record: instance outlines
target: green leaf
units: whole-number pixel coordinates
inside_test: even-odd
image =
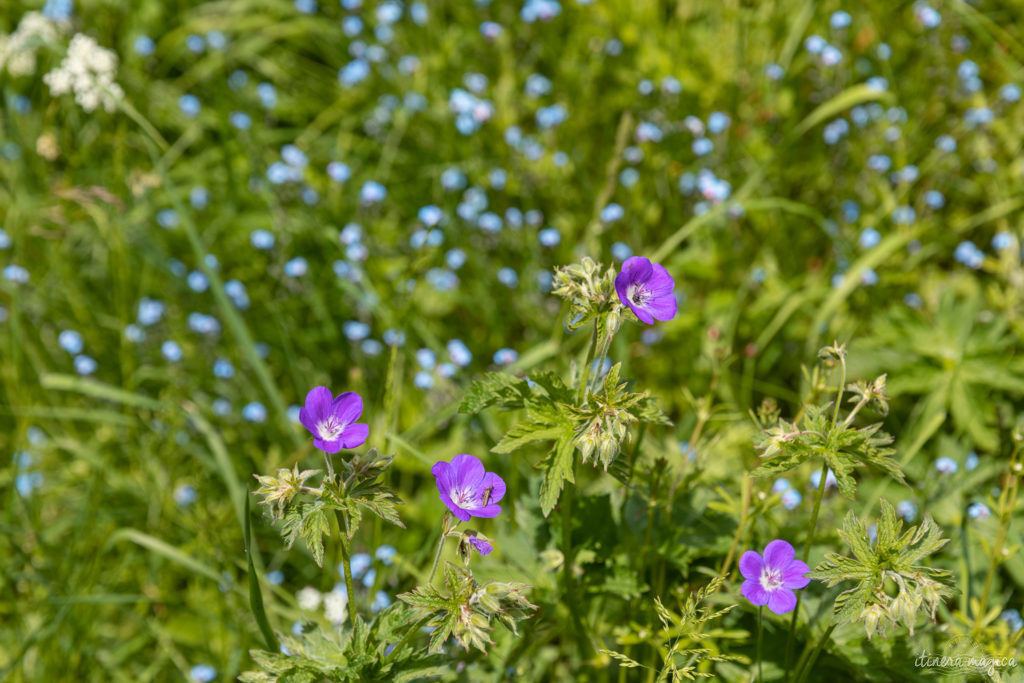
[[[556,439],[564,432],[564,426],[530,421],[524,421],[511,428],[490,451],[497,454],[505,454],[510,453],[532,442],[543,440]]]
[[[246,494],[244,506],[244,543],[248,565],[248,576],[250,605],[265,642],[270,650],[277,650],[279,646],[270,624],[265,610],[261,591],[253,560],[253,554],[251,548],[251,535],[249,498]]]
[[[546,518],[556,505],[566,481],[574,484],[574,433],[572,429],[563,427],[562,435],[556,443],[546,463],[544,478],[540,491],[541,508],[543,514]]]
[[[487,374],[472,384],[459,406],[459,413],[475,414],[488,407],[498,404],[508,407],[521,407],[523,398],[528,395],[528,387],[525,381],[508,374],[491,372]]]
[[[300,503],[289,506],[282,520],[282,533],[285,538],[289,548],[293,545],[295,540],[300,537],[304,540],[318,566],[323,567],[324,546],[322,537],[330,534],[329,509],[322,499],[311,503]]]

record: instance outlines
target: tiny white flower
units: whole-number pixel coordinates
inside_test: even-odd
[[[299,590],[296,594],[296,599],[299,607],[304,610],[311,611],[318,609],[323,597],[319,590],[311,586],[307,586]]]
[[[325,618],[333,624],[342,624],[346,620],[348,599],[346,595],[339,591],[333,591],[323,595],[324,609]]]

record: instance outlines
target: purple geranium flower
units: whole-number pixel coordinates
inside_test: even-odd
[[[482,555],[487,555],[493,551],[493,545],[486,540],[481,538],[474,534],[471,534],[468,538],[468,542]]]
[[[501,512],[501,507],[496,504],[504,496],[506,489],[505,482],[496,473],[486,472],[482,462],[473,455],[461,454],[454,457],[451,462],[439,461],[432,467],[440,497],[452,514],[462,521],[469,521],[471,517],[493,518]]]
[[[663,266],[643,257],[634,256],[625,260],[621,270],[615,279],[615,285],[620,301],[631,309],[639,319],[648,324],[653,324],[655,319],[663,321],[671,320],[677,313],[677,302],[673,293],[674,281]]]
[[[777,539],[769,543],[765,548],[763,557],[754,551],[746,551],[739,560],[740,570],[745,579],[740,592],[753,604],[759,606],[767,605],[772,612],[780,615],[792,611],[796,605],[795,589],[801,589],[809,583],[810,579],[804,576],[809,570],[807,563],[795,559],[795,549],[785,540]]]
[[[299,420],[314,436],[314,446],[327,453],[336,453],[343,448],[354,448],[364,444],[368,435],[368,425],[355,423],[362,413],[363,408],[361,396],[353,392],[345,392],[335,398],[327,387],[317,386],[307,394],[304,407],[299,411]]]

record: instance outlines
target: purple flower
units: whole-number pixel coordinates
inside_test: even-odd
[[[775,539],[765,547],[763,559],[756,551],[746,551],[739,560],[740,571],[745,579],[741,589],[742,594],[753,604],[759,606],[767,605],[772,612],[780,615],[792,611],[796,605],[796,598],[794,590],[804,588],[811,580],[803,575],[809,571],[807,563],[795,559],[795,549],[785,540]]]
[[[674,281],[663,266],[643,257],[634,256],[625,260],[622,269],[615,279],[615,285],[620,301],[631,309],[639,319],[648,324],[653,324],[655,319],[663,321],[671,320],[677,314],[677,302],[673,293]]]
[[[463,521],[469,521],[471,517],[493,518],[501,512],[501,507],[496,504],[504,496],[506,489],[505,482],[496,473],[486,472],[481,461],[473,455],[461,454],[454,457],[451,462],[439,461],[432,468],[441,500],[456,517]]]
[[[314,446],[327,453],[336,453],[343,448],[354,448],[363,444],[368,436],[368,424],[354,423],[361,415],[363,408],[361,396],[353,392],[345,392],[335,398],[327,387],[317,386],[307,394],[304,407],[299,411],[299,421],[314,435]]]
[[[480,538],[474,534],[473,534],[468,537],[468,542],[482,555],[487,555],[493,551],[493,546],[486,540]]]

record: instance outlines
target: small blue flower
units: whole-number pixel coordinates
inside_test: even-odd
[[[360,201],[365,204],[373,204],[378,203],[386,197],[387,192],[385,187],[379,183],[371,180],[365,182],[360,191]]]
[[[183,114],[188,117],[193,118],[199,114],[201,107],[198,97],[192,94],[183,94],[179,99],[179,107]]]
[[[346,337],[352,341],[359,341],[368,337],[371,331],[370,326],[363,322],[354,320],[343,322],[342,330]]]
[[[502,219],[495,213],[489,211],[481,214],[477,219],[477,223],[478,227],[486,232],[493,233],[500,232],[503,226]]]
[[[917,506],[913,501],[907,500],[902,500],[897,504],[896,509],[897,513],[908,523],[912,522],[916,519],[918,511]]]
[[[351,87],[365,80],[370,75],[370,66],[368,61],[362,58],[358,58],[353,60],[340,69],[338,73],[338,80],[340,84],[346,87]]]
[[[509,288],[514,288],[518,286],[519,279],[518,274],[515,270],[509,267],[503,267],[498,271],[497,276],[498,280],[504,285]]]
[[[264,229],[255,229],[250,235],[250,241],[253,247],[263,250],[269,250],[274,246],[275,240],[273,233]]]
[[[633,256],[633,249],[623,242],[616,242],[611,245],[610,251],[613,258],[618,261],[624,261],[632,256]]]
[[[1003,611],[1000,615],[1000,619],[1010,625],[1011,631],[1015,633],[1024,628],[1024,621],[1018,609],[1012,608]]]
[[[250,115],[240,111],[232,111],[229,117],[230,124],[235,128],[239,130],[250,130],[252,122]]]
[[[209,281],[206,275],[200,271],[194,270],[189,273],[187,279],[188,287],[193,291],[199,293],[205,292],[209,286]]]
[[[284,272],[286,276],[294,278],[302,277],[304,275],[308,272],[308,261],[303,257],[295,257],[284,264]]]
[[[308,165],[308,157],[300,148],[293,144],[285,144],[281,150],[281,159],[287,164],[295,168],[302,169]]]
[[[929,208],[936,209],[941,209],[945,204],[945,197],[940,191],[932,189],[926,192],[924,196],[924,201]]]
[[[167,360],[173,363],[179,362],[182,358],[183,354],[182,350],[179,344],[172,340],[166,340],[161,346],[161,353]]]
[[[192,681],[196,683],[209,683],[217,678],[217,672],[215,668],[206,664],[201,664],[193,667],[190,671],[189,675]]]
[[[179,216],[175,210],[167,208],[159,211],[156,216],[158,225],[166,229],[170,229],[176,227],[179,223]]]
[[[785,75],[785,71],[783,67],[775,63],[770,63],[765,66],[764,71],[766,77],[772,81],[780,81]]]
[[[227,359],[220,358],[215,361],[213,367],[213,373],[217,378],[224,379],[229,379],[233,377],[235,373],[233,365]]]
[[[86,376],[93,374],[96,370],[98,366],[96,361],[92,358],[86,355],[79,355],[74,358],[73,362],[76,371],[79,375]]]
[[[256,402],[250,402],[243,407],[242,412],[242,416],[245,420],[256,423],[261,423],[265,421],[267,417],[267,411],[263,404]]]
[[[724,112],[718,111],[714,111],[709,115],[707,125],[708,131],[713,134],[717,134],[722,132],[730,126],[731,122],[729,115]]]
[[[999,92],[1000,98],[1007,102],[1012,103],[1018,102],[1021,98],[1022,95],[1021,88],[1015,84],[1007,84],[1001,87]]]
[[[937,27],[941,22],[941,15],[933,8],[925,2],[920,1],[915,3],[914,8],[914,14],[918,21],[926,28],[931,29]]]
[[[991,242],[993,249],[1000,251],[1010,248],[1013,244],[1013,238],[1012,234],[1006,231],[1001,231],[994,235]]]
[[[144,35],[140,35],[135,40],[133,44],[133,48],[136,53],[141,56],[150,56],[155,52],[156,44],[151,37]]]
[[[519,356],[518,352],[510,348],[502,348],[495,352],[493,356],[493,360],[495,364],[503,366],[512,364],[517,360]]]
[[[624,210],[618,203],[610,203],[603,208],[600,213],[600,219],[606,223],[613,223],[623,218],[624,214]]]
[[[390,545],[385,544],[378,547],[375,552],[375,558],[386,566],[391,566],[393,560],[397,553],[397,549]]]
[[[277,106],[278,98],[276,88],[270,82],[262,82],[257,86],[256,91],[257,95],[261,102],[261,105],[266,109],[272,109]]]
[[[943,474],[953,474],[958,470],[959,466],[957,462],[948,456],[942,456],[935,461],[935,466],[938,471]]]
[[[191,485],[183,484],[175,488],[173,495],[174,502],[180,507],[186,507],[196,502],[198,496],[196,491]]]
[[[804,47],[810,54],[820,54],[827,45],[827,41],[819,35],[812,35],[804,40]]]
[[[968,515],[973,519],[987,519],[991,514],[990,509],[985,505],[981,503],[974,503],[968,507]]]
[[[694,140],[691,146],[693,153],[697,156],[704,156],[713,151],[714,146],[711,140],[707,138],[701,137]]]
[[[452,339],[447,343],[446,348],[448,352],[450,360],[456,365],[460,367],[466,367],[472,360],[473,355],[465,344],[460,339]]]
[[[862,247],[866,249],[870,249],[877,245],[881,240],[881,235],[876,229],[868,227],[862,231],[859,238],[859,242]]]
[[[976,452],[971,451],[967,456],[965,460],[965,471],[973,471],[978,466],[979,462],[979,457]]]
[[[391,600],[388,594],[384,590],[379,590],[375,593],[373,601],[371,604],[371,611],[376,613],[386,608],[391,604]]]
[[[940,150],[947,153],[951,153],[955,151],[957,147],[957,143],[955,139],[948,135],[944,134],[936,138],[935,147]]]
[[[784,491],[780,499],[783,506],[788,510],[794,510],[802,503],[802,496],[800,492],[794,488],[787,489],[789,490]]]
[[[63,330],[58,336],[58,341],[61,347],[67,352],[72,355],[79,354],[83,348],[83,340],[81,334],[74,330]]]
[[[426,370],[432,370],[436,364],[436,353],[430,349],[426,348],[421,348],[416,351],[415,357],[417,361],[422,368]]]
[[[433,387],[434,383],[433,375],[426,371],[420,371],[415,374],[413,382],[416,387],[423,390],[427,390]]]
[[[538,238],[541,244],[546,247],[553,247],[559,244],[561,240],[561,233],[555,228],[548,228],[541,230],[538,234]]]
[[[186,38],[186,46],[188,50],[196,54],[203,52],[205,49],[205,42],[202,36],[195,34],[189,34]]]
[[[830,25],[835,29],[842,29],[848,27],[852,22],[852,17],[848,12],[841,10],[833,12],[830,18]]]

